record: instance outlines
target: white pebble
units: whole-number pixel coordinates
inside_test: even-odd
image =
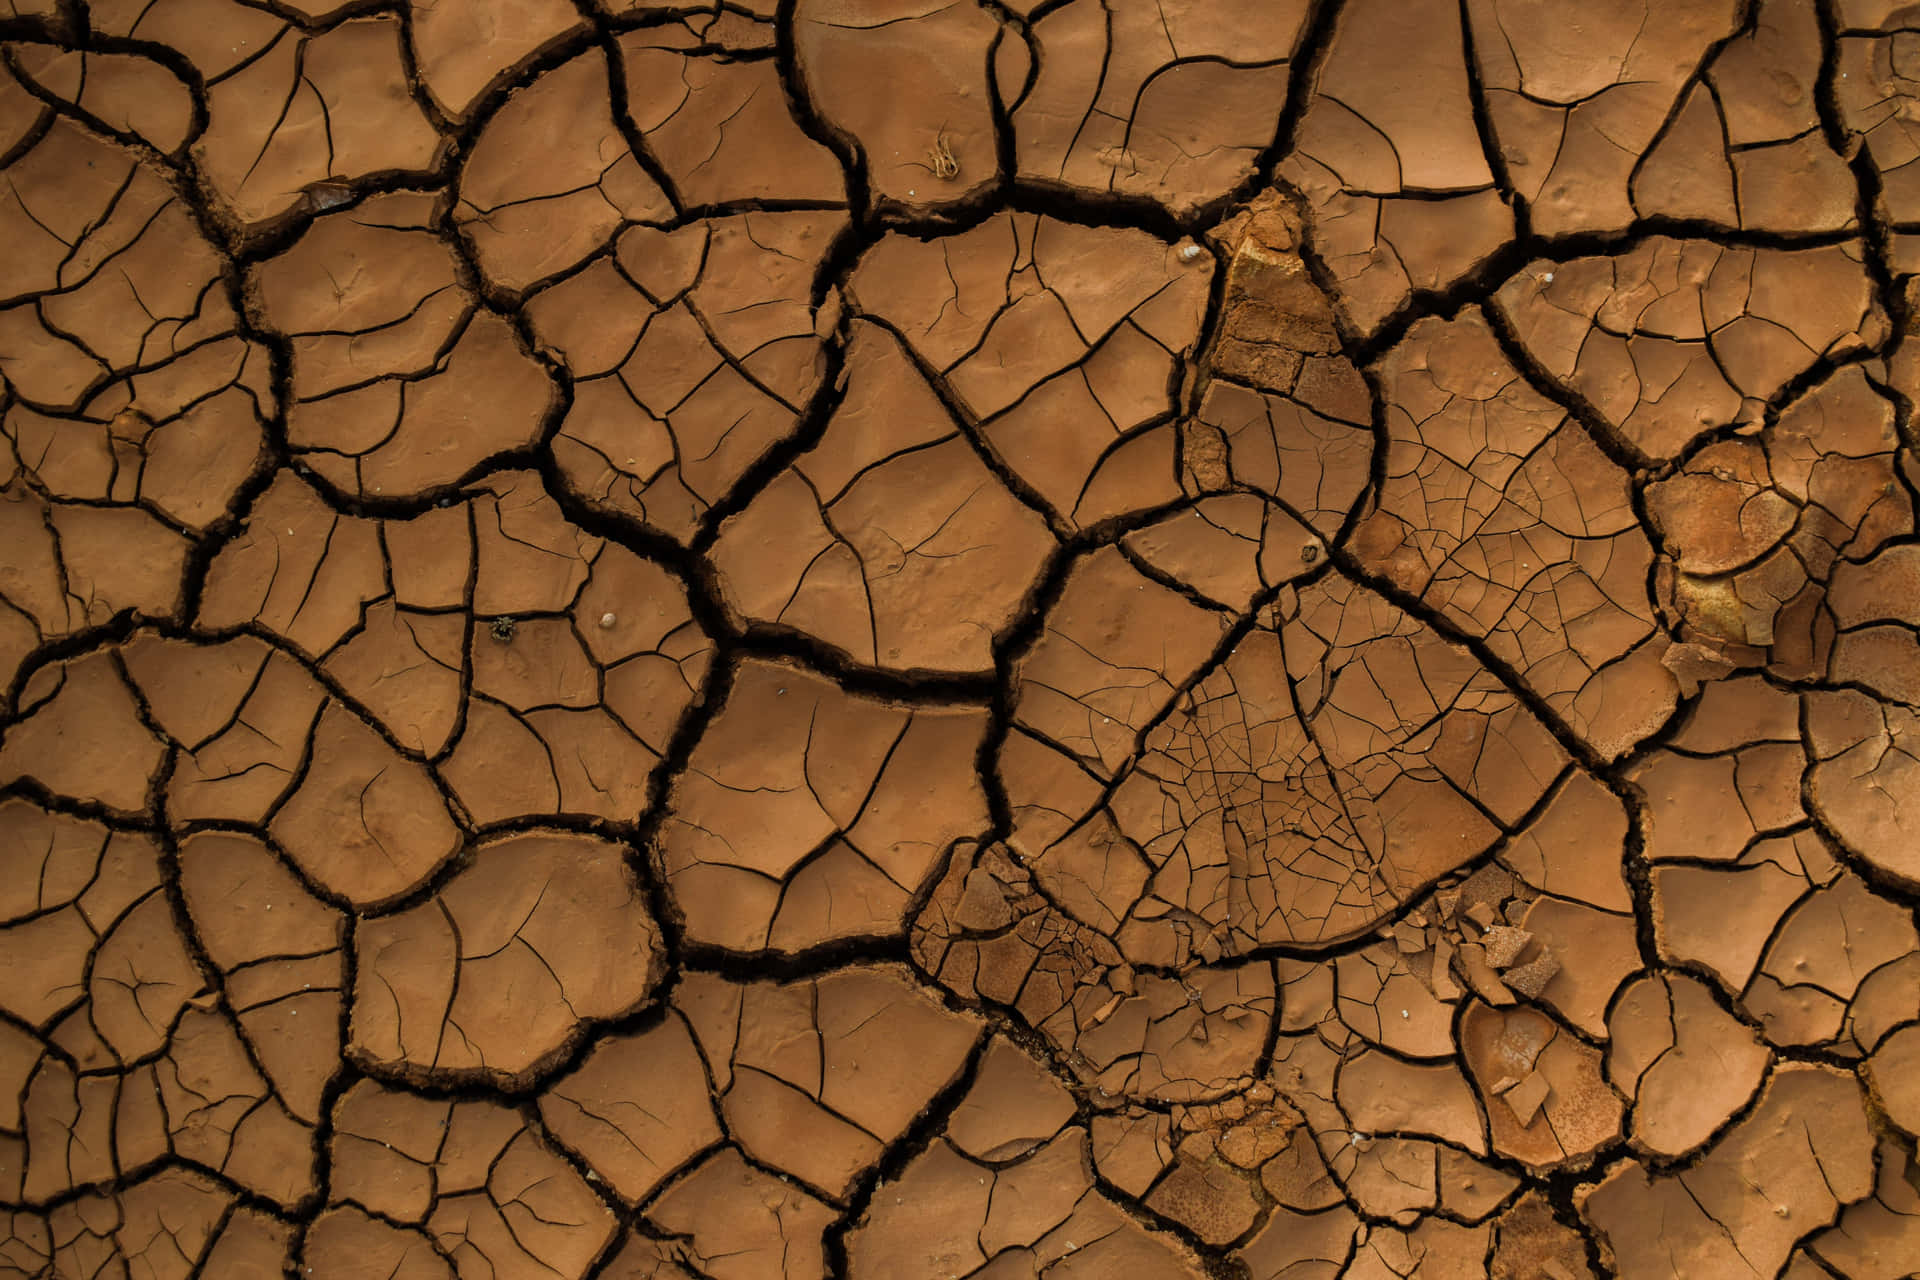
[[[615,614],[611,612],[607,612],[602,615],[599,620],[599,624],[602,629],[611,629],[616,625],[617,619]]]

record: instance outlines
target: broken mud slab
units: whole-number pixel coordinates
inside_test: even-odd
[[[1895,1279],[1920,1274],[1920,530],[1915,529],[1920,16],[1873,0],[1547,4],[735,2],[13,0],[0,15],[0,1276],[422,1280],[1467,1280]]]

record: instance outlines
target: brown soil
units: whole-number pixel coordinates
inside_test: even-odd
[[[342,0],[0,0],[0,1276],[98,1280],[1597,1280],[1897,1280],[1920,1273],[1920,456],[1920,289],[1920,8],[1882,0],[951,0]]]

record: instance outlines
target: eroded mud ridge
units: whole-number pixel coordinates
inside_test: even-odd
[[[763,1],[675,6],[592,0],[0,0],[0,1274],[100,1280],[870,1280],[1900,1279],[1920,1272],[1920,564],[1913,409],[1920,392],[1920,11],[1883,0]]]

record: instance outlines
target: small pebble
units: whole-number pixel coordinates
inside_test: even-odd
[[[617,619],[615,614],[611,612],[602,614],[599,620],[599,624],[602,629],[611,629],[616,625]]]

